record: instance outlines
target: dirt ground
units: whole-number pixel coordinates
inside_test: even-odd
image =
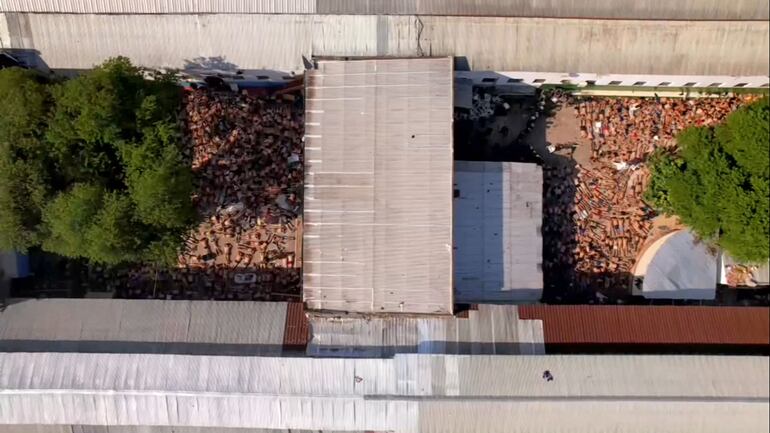
[[[527,141],[543,160],[545,165],[554,167],[577,164],[589,168],[593,167],[593,163],[590,159],[591,153],[590,141],[580,136],[580,130],[579,119],[574,115],[571,107],[560,104],[553,111],[551,116],[542,116],[537,119],[535,126]],[[553,146],[560,149],[552,153],[548,150],[548,146]],[[569,150],[574,147],[574,151]]]

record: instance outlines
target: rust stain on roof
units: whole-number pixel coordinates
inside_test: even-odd
[[[304,304],[299,302],[288,303],[287,310],[283,345],[286,348],[306,347],[309,340],[309,322],[304,310]]]
[[[770,308],[765,307],[647,306],[562,306],[524,305],[519,307],[519,315],[521,319],[543,320],[544,339],[546,344],[584,343],[593,344],[719,344],[742,345],[770,345]]]

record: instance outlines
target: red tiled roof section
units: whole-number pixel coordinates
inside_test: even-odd
[[[284,336],[284,347],[305,347],[309,339],[309,323],[306,315],[304,311],[304,304],[299,302],[293,302],[288,304],[287,310],[286,321]]]
[[[770,308],[765,307],[643,306],[586,306],[523,305],[518,308],[520,319],[535,319],[543,321],[544,339],[546,344],[713,344],[738,345],[770,345]]]

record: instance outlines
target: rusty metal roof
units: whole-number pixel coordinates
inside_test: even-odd
[[[696,344],[732,345],[770,345],[770,308],[762,307],[655,306],[594,306],[586,305],[572,306],[526,305],[518,307],[520,319],[534,319],[543,321],[544,340],[546,344]]]
[[[303,348],[308,344],[309,338],[309,321],[305,313],[303,304],[299,302],[288,303],[287,308],[285,324],[284,340],[283,344],[285,348],[299,347]]]
[[[308,308],[369,313],[447,314],[452,312],[452,187],[453,165],[452,130],[453,106],[453,59],[447,57],[340,61],[319,61],[317,69],[309,72],[307,83],[305,153],[305,187],[303,272],[304,298]]]

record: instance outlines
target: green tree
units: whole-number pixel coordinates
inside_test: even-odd
[[[44,209],[43,216],[47,231],[47,236],[42,245],[45,250],[64,256],[72,258],[88,257],[90,249],[87,234],[96,217],[103,205],[105,192],[99,185],[76,184],[71,190],[60,194]]]
[[[34,161],[14,160],[0,154],[0,250],[14,250],[25,253],[29,248],[39,244],[40,239],[39,226],[41,222],[41,209],[45,204],[47,196],[47,186],[44,178],[45,172]]]
[[[46,149],[41,140],[47,117],[50,98],[45,82],[40,76],[32,71],[16,68],[0,69],[0,249],[23,251],[38,244],[40,237],[38,230],[41,220],[41,209],[45,202],[49,188],[47,184],[51,179],[48,172],[48,161]]]
[[[108,264],[138,261],[166,264],[174,263],[181,242],[181,233],[195,220],[192,203],[193,179],[189,161],[181,147],[182,140],[177,117],[182,102],[176,74],[141,70],[125,58],[115,58],[75,78],[53,83],[30,71],[12,68],[0,71],[0,248],[22,250],[37,246],[60,255]]]
[[[183,228],[190,224],[195,216],[191,200],[193,189],[193,177],[189,162],[184,159],[176,144],[180,141],[180,135],[170,122],[159,122],[152,128],[145,128],[144,140],[142,144],[124,146],[122,153],[127,173],[126,180],[131,197],[135,204],[138,219],[148,225],[170,229]]]
[[[53,96],[55,102],[46,137],[60,162],[59,167],[70,181],[100,181],[112,187],[117,186],[115,173],[121,173],[119,149],[125,142],[140,141],[144,127],[151,126],[156,121],[173,119],[180,105],[179,88],[173,85],[170,76],[158,75],[158,81],[145,80],[142,70],[122,56],[107,61],[91,71],[54,87]]]
[[[133,204],[129,196],[114,192],[104,195],[103,206],[96,215],[94,220],[85,233],[85,238],[87,242],[87,257],[93,261],[113,265],[125,262],[139,261],[143,259],[147,242],[145,236],[149,235],[141,225],[134,221],[134,213]]]
[[[645,194],[646,200],[659,211],[677,215],[701,237],[720,246],[737,259],[752,262],[765,261],[770,255],[770,173],[768,157],[770,142],[770,108],[766,97],[729,115],[725,122],[716,128],[706,127],[689,128],[678,135],[679,151],[675,154],[656,154],[651,159],[651,182]]]
[[[0,141],[6,143],[23,138],[36,137],[44,127],[48,111],[49,95],[47,87],[38,75],[32,71],[18,68],[0,69],[0,96],[2,103],[0,107]]]

